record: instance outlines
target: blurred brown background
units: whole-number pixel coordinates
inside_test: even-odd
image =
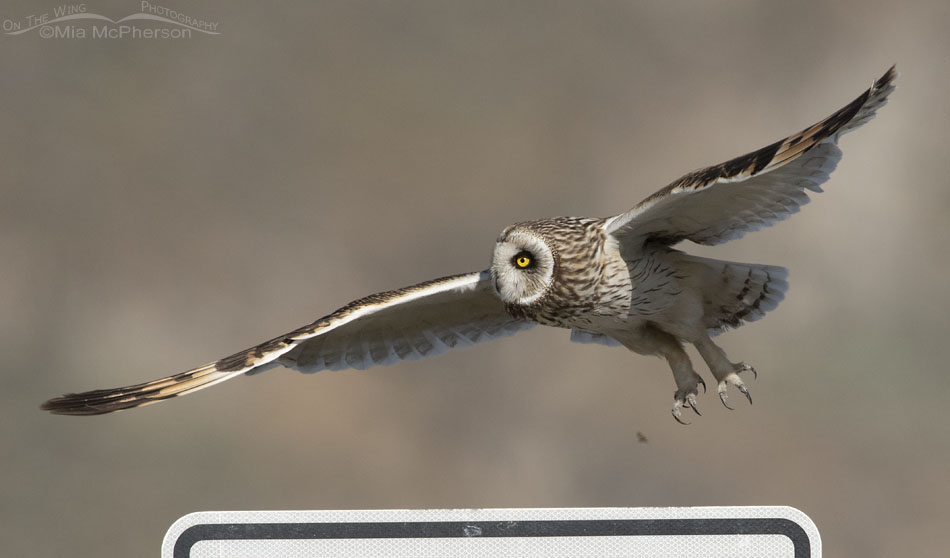
[[[0,287],[0,539],[4,556],[154,556],[167,527],[182,514],[202,510],[593,506],[791,505],[810,515],[822,532],[826,556],[909,556],[945,548],[950,492],[946,354],[948,277],[950,3],[934,2],[282,2],[169,2],[160,4],[219,24],[220,35],[178,40],[43,39],[36,33],[0,37]],[[704,416],[685,428],[669,417],[673,380],[664,362],[615,349],[570,344],[566,330],[542,329],[430,360],[359,372],[301,375],[280,369],[137,411],[90,418],[57,417],[38,411],[39,402],[61,393],[144,381],[200,365],[310,321],[359,296],[447,274],[486,268],[497,232],[516,220],[564,214],[602,216],[622,211],[686,171],[749,151],[808,125],[849,102],[895,61],[901,73],[898,90],[874,122],[842,140],[845,157],[823,194],[790,221],[702,254],[788,266],[790,295],[768,318],[719,338],[732,357],[758,367],[751,408],[734,393],[735,413],[724,410],[713,393],[699,398]],[[138,1],[94,1],[86,9],[117,19],[140,10]],[[0,19],[19,19],[45,9],[26,1],[3,3]]]

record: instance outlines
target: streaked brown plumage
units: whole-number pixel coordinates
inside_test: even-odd
[[[726,388],[732,384],[752,401],[738,373],[755,371],[745,363],[733,363],[710,338],[724,330],[760,318],[784,299],[787,272],[779,267],[700,258],[672,249],[682,239],[714,246],[786,218],[810,200],[805,191],[819,192],[841,157],[837,139],[871,119],[893,90],[896,73],[892,67],[859,97],[829,117],[800,132],[749,154],[685,175],[622,214],[603,219],[566,217],[517,223],[505,229],[496,242],[490,270],[452,276],[359,299],[309,325],[201,367],[152,382],[127,387],[70,394],[47,401],[41,408],[60,414],[84,415],[99,414],[145,405],[196,391],[242,374],[257,373],[279,364],[309,372],[325,369],[360,368],[431,356],[453,347],[469,345],[530,328],[536,323],[571,329],[572,341],[624,346],[638,353],[662,356],[670,363],[676,385],[672,415],[682,423],[682,407],[696,408],[697,387],[702,381],[683,349],[683,342],[693,343],[716,379],[720,398],[726,404]]]

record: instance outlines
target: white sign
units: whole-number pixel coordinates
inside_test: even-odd
[[[433,510],[310,511],[204,512],[190,514],[173,523],[162,544],[162,558],[294,558],[298,557],[369,558],[445,558],[454,556],[504,558],[561,557],[740,558],[821,558],[821,543],[817,528],[805,514],[791,507],[695,507],[691,508],[588,508]]]

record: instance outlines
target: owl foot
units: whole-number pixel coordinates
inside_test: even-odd
[[[674,419],[681,424],[686,425],[691,424],[682,418],[682,408],[691,408],[698,416],[702,416],[697,407],[696,398],[698,393],[697,386],[702,384],[705,394],[706,388],[705,382],[700,377],[696,376],[697,382],[694,386],[677,390],[674,394],[674,405],[672,409],[672,414]]]
[[[718,391],[721,402],[728,409],[735,410],[727,404],[727,389],[729,384],[733,385],[746,397],[750,404],[752,404],[752,399],[748,389],[737,374],[744,372],[752,372],[754,378],[757,378],[757,373],[754,368],[747,364],[741,362],[734,365],[734,371],[726,375],[718,384]]]

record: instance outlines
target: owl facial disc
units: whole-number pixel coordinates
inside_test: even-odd
[[[505,231],[496,243],[491,270],[494,288],[501,299],[507,304],[529,305],[541,298],[548,290],[551,284],[555,265],[555,259],[551,249],[543,237],[532,232],[517,229]]]

